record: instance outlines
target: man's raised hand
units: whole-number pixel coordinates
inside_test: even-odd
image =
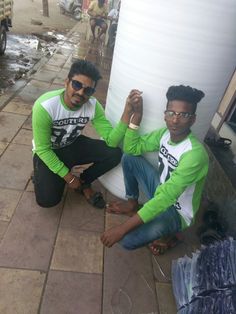
[[[136,89],[132,89],[134,90],[131,90],[126,100],[126,102],[124,110],[122,117],[122,121],[128,124],[129,124],[131,118],[131,116],[133,120],[135,114],[137,115],[136,119],[139,121],[140,124],[142,117],[143,107],[142,92]]]

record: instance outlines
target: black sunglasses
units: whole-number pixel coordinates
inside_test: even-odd
[[[87,87],[83,85],[80,81],[75,80],[71,80],[72,88],[76,91],[78,91],[82,89],[83,87],[84,93],[86,96],[90,96],[95,92],[95,88],[87,86]]]

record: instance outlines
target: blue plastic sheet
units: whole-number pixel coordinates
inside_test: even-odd
[[[236,241],[231,238],[222,241],[216,242],[193,253],[191,258],[186,256],[172,262],[172,284],[178,310],[178,314],[187,314],[207,313],[222,314],[224,313],[231,314],[236,314]]]

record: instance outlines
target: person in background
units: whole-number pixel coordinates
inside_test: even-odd
[[[108,32],[109,33],[108,46],[113,47],[114,47],[115,40],[118,23],[120,7],[121,3],[121,1],[119,1],[118,4],[117,9],[113,8],[109,13],[108,15],[108,19],[111,21],[110,24]]]
[[[90,25],[93,37],[93,41],[95,41],[96,37],[95,32],[96,26],[99,26],[100,28],[99,34],[98,35],[98,39],[100,39],[103,34],[106,34],[107,28],[108,27],[106,21],[108,12],[107,7],[105,3],[105,0],[95,0],[91,2],[87,11],[87,12],[90,16]]]
[[[127,201],[119,202],[113,202],[107,205],[107,211],[118,214],[125,214],[131,216],[126,222],[104,232],[101,236],[101,240],[104,245],[110,247],[118,241],[124,248],[130,250],[149,245],[154,254],[161,254],[168,248],[174,246],[177,242],[176,234],[193,223],[199,207],[204,184],[208,170],[208,156],[204,147],[190,130],[196,119],[196,110],[197,104],[204,96],[203,92],[189,86],[170,86],[167,92],[167,103],[164,115],[166,127],[159,129],[145,135],[139,135],[138,130],[142,117],[142,96],[133,106],[134,114],[125,135],[124,144],[124,150],[125,154],[122,159],[122,163]],[[159,152],[158,163],[158,170],[141,155],[147,152],[155,152]],[[138,203],[139,187],[146,194],[148,201],[140,208]]]
[[[93,190],[90,184],[96,179],[120,163],[122,153],[118,145],[122,141],[128,125],[131,113],[130,108],[130,104],[127,100],[120,122],[113,128],[110,122],[106,119],[103,107],[93,95],[95,92],[98,81],[101,77],[97,68],[91,62],[84,60],[78,60],[72,64],[67,78],[65,82],[65,88],[48,92],[39,97],[36,101],[33,107],[32,125],[33,131],[33,149],[34,181],[36,200],[39,205],[43,207],[51,207],[56,205],[61,201],[65,185],[72,189],[77,190],[79,189],[89,203],[98,208],[105,208],[105,202],[101,193]],[[82,131],[89,121],[103,140],[93,139],[82,135]],[[74,175],[72,170],[75,165],[91,164],[79,177]],[[136,92],[130,94],[131,101],[135,102]]]

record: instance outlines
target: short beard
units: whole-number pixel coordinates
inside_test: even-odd
[[[83,96],[79,96],[80,100],[80,102],[78,102],[71,100],[71,102],[73,105],[74,106],[79,107],[77,106],[82,106],[86,101],[86,100]],[[77,96],[79,95],[74,94],[72,97],[76,95]]]

